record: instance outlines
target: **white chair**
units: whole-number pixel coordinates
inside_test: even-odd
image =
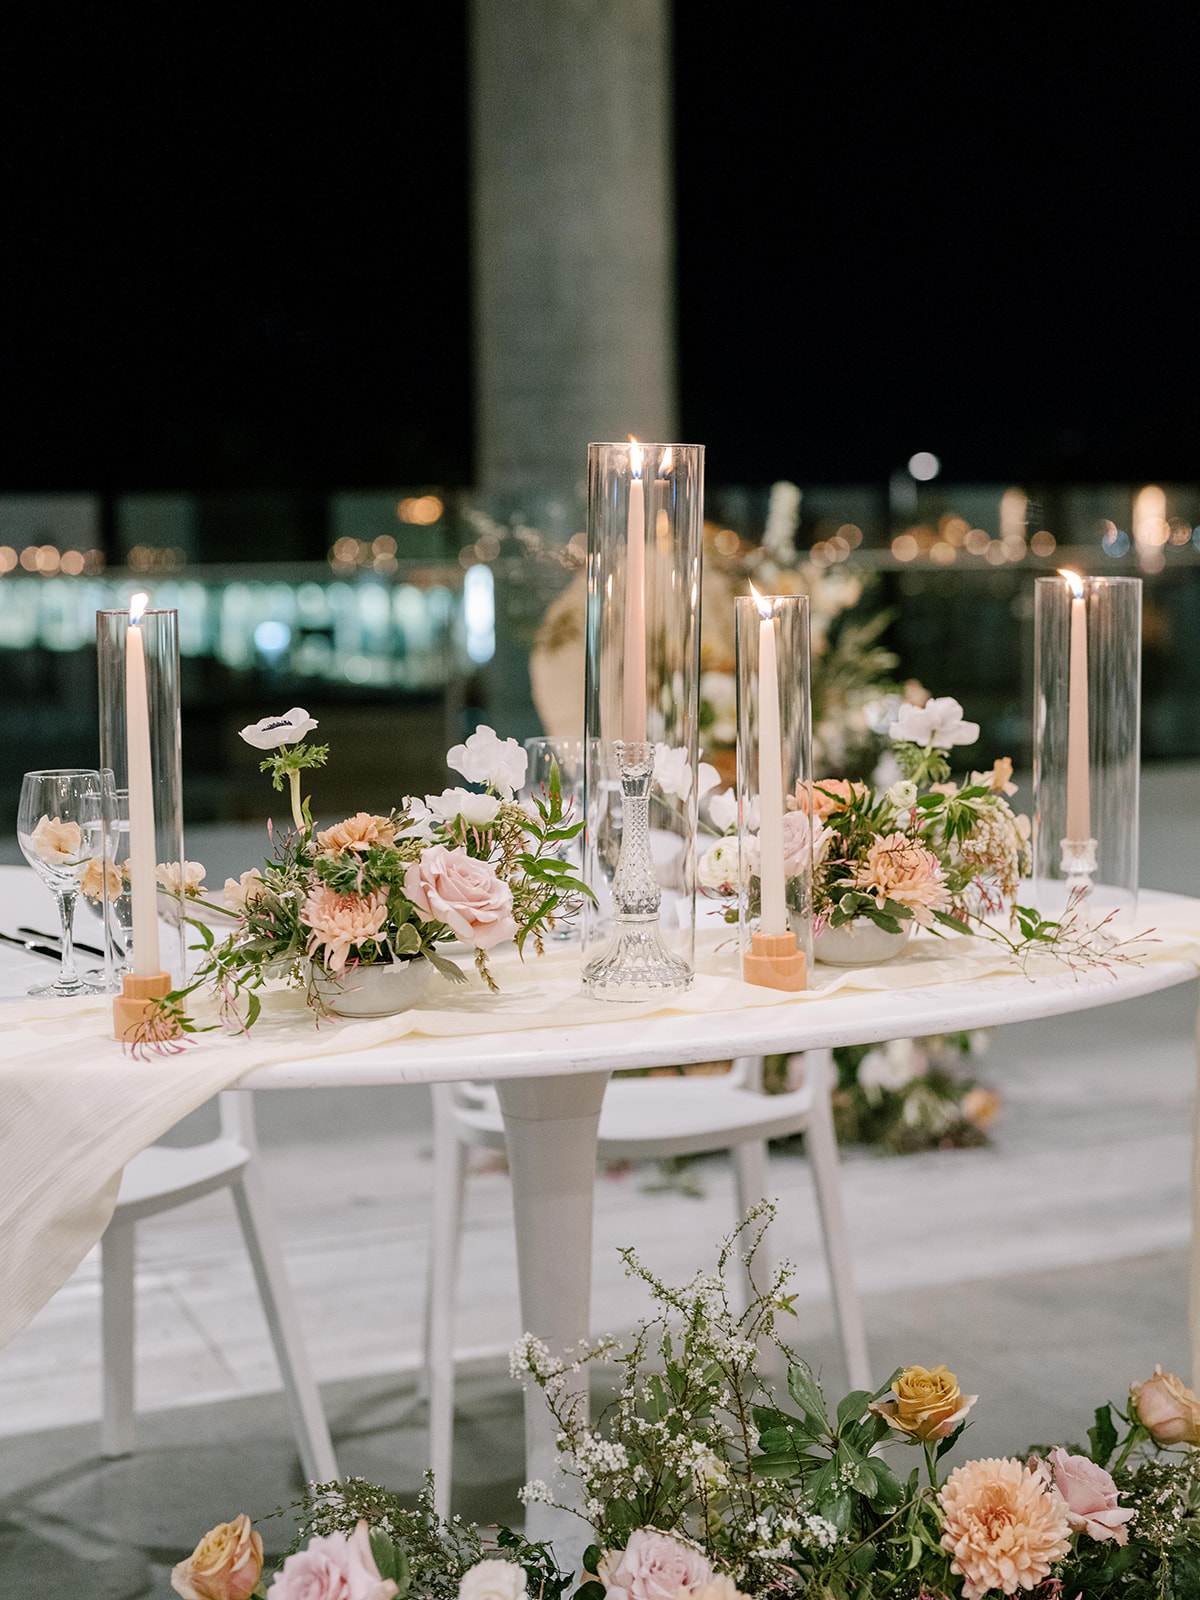
[[[839,1167],[830,1100],[834,1076],[830,1050],[807,1052],[803,1087],[770,1097],[762,1092],[762,1057],[739,1058],[728,1075],[612,1080],[606,1091],[599,1125],[598,1156],[606,1161],[659,1159],[729,1150],[733,1159],[738,1215],[744,1215],[768,1190],[768,1141],[803,1131],[812,1169],[836,1322],[850,1381],[853,1388],[871,1388],[865,1326],[853,1277],[841,1199]],[[433,1086],[435,1123],[433,1232],[427,1296],[425,1370],[429,1401],[430,1460],[435,1482],[435,1502],[442,1513],[448,1512],[452,1477],[454,1378],[453,1327],[467,1153],[470,1146],[505,1147],[503,1122],[494,1088],[480,1084],[448,1084]],[[771,1270],[762,1248],[755,1261],[755,1275],[761,1283]]]
[[[192,1147],[151,1146],[136,1156],[124,1171],[114,1215],[101,1241],[103,1403],[101,1446],[104,1457],[128,1456],[134,1449],[135,1230],[137,1222],[227,1186],[231,1191],[282,1377],[298,1449],[307,1480],[324,1482],[337,1478],[338,1471],[327,1423],[309,1362],[258,1163],[251,1093],[232,1089],[219,1094],[220,1137]]]

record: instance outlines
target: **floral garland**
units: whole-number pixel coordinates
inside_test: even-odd
[[[1044,1600],[1157,1600],[1200,1593],[1200,1399],[1176,1377],[1160,1370],[1130,1388],[1126,1411],[1102,1404],[1088,1433],[1089,1446],[1037,1446],[1019,1458],[976,1458],[942,1476],[940,1463],[968,1426],[978,1395],[965,1394],[947,1366],[899,1368],[877,1392],[854,1391],[831,1411],[811,1371],[777,1338],[776,1324],[793,1309],[783,1268],[742,1313],[731,1311],[724,1269],[751,1261],[772,1209],[761,1205],[724,1243],[715,1273],[701,1273],[680,1289],[666,1285],[625,1250],[626,1268],[646,1285],[657,1307],[624,1352],[612,1339],[583,1347],[566,1362],[529,1334],[512,1351],[513,1374],[542,1388],[558,1427],[562,1482],[575,1480],[594,1536],[576,1576],[560,1567],[551,1549],[501,1527],[488,1543],[480,1529],[436,1518],[428,1485],[412,1511],[386,1490],[356,1480],[313,1486],[299,1503],[301,1532],[268,1589],[263,1581],[263,1541],[244,1515],[211,1531],[171,1576],[184,1600],[470,1600],[560,1600],[575,1581],[572,1600],[767,1600],[768,1596],[839,1600],[975,1600],[1027,1591]],[[567,1380],[588,1361],[614,1359],[624,1373],[617,1399],[595,1421]],[[756,1366],[765,1348],[786,1360],[787,1408],[764,1387]],[[918,1468],[898,1471],[884,1453],[897,1444],[920,1451]],[[526,1503],[555,1500],[555,1491],[536,1481],[521,1492]]]
[[[438,948],[455,939],[473,950],[476,968],[494,991],[486,952],[511,939],[521,953],[530,939],[540,953],[545,933],[577,910],[588,891],[558,854],[584,827],[563,796],[555,767],[545,788],[523,806],[513,798],[526,778],[526,752],[483,726],[447,754],[448,765],[483,792],[456,786],[424,799],[407,798],[386,816],[361,813],[319,830],[300,791],[301,772],[325,765],[329,748],[304,742],[316,723],[301,707],[241,730],[243,739],[268,754],[261,764],[278,790],[289,787],[294,828],[276,840],[274,858],[226,882],[221,905],[204,897],[202,865],[158,869],[164,886],[212,912],[236,918],[237,928],[220,942],[205,922],[194,920],[206,953],[191,985],[167,996],[150,1025],[151,1040],[168,1028],[197,1031],[184,1009],[185,998],[204,986],[218,995],[224,1020],[240,1027],[252,1026],[261,1009],[259,990],[276,978],[300,989],[318,1016],[327,1011],[319,986],[322,979],[349,981],[358,965],[427,961],[452,982],[466,981],[462,970]]]

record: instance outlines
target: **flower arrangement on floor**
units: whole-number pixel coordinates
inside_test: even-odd
[[[868,1145],[893,1154],[909,1154],[934,1149],[960,1149],[988,1145],[989,1131],[1003,1105],[997,1090],[977,1081],[962,1068],[985,1049],[986,1032],[978,1031],[893,1040],[886,1043],[834,1048],[833,1055],[839,1078],[831,1100],[838,1143]]]
[[[174,880],[196,905],[237,918],[237,928],[220,942],[203,922],[195,922],[207,951],[191,986],[166,997],[163,1014],[189,1029],[182,1002],[201,986],[217,993],[227,1018],[248,1027],[260,1014],[259,990],[273,978],[300,988],[317,1014],[325,1014],[330,982],[349,988],[362,967],[426,962],[452,981],[465,981],[463,971],[441,948],[454,939],[472,950],[477,970],[495,990],[486,955],[510,939],[522,953],[528,940],[538,949],[557,919],[574,914],[587,891],[557,852],[584,826],[564,801],[556,772],[527,807],[513,797],[526,778],[526,752],[512,739],[503,740],[484,726],[447,754],[448,765],[484,792],[455,787],[423,800],[407,798],[386,816],[361,813],[319,830],[300,791],[300,774],[326,763],[329,748],[304,742],[317,723],[300,708],[242,730],[244,740],[269,753],[261,763],[278,790],[289,787],[294,829],[275,839],[274,858],[226,883],[222,905],[204,898],[203,868],[192,862]]]
[[[1099,1406],[1087,1445],[1036,1446],[1019,1457],[972,1459],[946,1473],[941,1463],[969,1424],[977,1401],[944,1365],[899,1368],[877,1392],[854,1391],[831,1410],[813,1375],[777,1337],[777,1323],[791,1308],[785,1268],[739,1314],[731,1309],[724,1270],[752,1259],[771,1208],[759,1207],[723,1245],[715,1273],[703,1273],[681,1288],[668,1286],[625,1250],[626,1267],[646,1285],[655,1306],[626,1351],[604,1340],[563,1361],[528,1334],[513,1348],[513,1374],[541,1387],[558,1426],[562,1486],[530,1482],[521,1493],[526,1503],[551,1500],[573,1481],[593,1535],[572,1600],[751,1600],[804,1595],[823,1600],[974,1600],[1026,1592],[1045,1600],[1157,1600],[1200,1593],[1200,1399],[1177,1378],[1160,1370],[1131,1388],[1126,1409]],[[573,1578],[550,1550],[506,1529],[482,1531],[434,1516],[428,1489],[412,1511],[387,1490],[354,1480],[313,1486],[299,1503],[301,1532],[268,1590],[264,1583],[262,1542],[244,1516],[214,1529],[172,1574],[173,1588],[187,1600],[525,1600],[560,1600]],[[594,1422],[569,1379],[585,1362],[614,1359],[622,1372],[618,1396]],[[787,1401],[777,1400],[762,1384],[757,1367],[765,1348],[785,1360]],[[890,1450],[916,1450],[911,1470]]]

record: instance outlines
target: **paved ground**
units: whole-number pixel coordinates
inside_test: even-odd
[[[1081,1436],[1099,1399],[1119,1396],[1156,1362],[1187,1372],[1186,1263],[1194,986],[1107,1010],[1004,1031],[980,1066],[1007,1098],[994,1149],[897,1160],[849,1159],[845,1165],[846,1202],[876,1372],[910,1361],[947,1362],[980,1397],[970,1453],[1013,1451],[1037,1439]],[[97,1275],[94,1258],[0,1358],[0,1591],[7,1600],[65,1594],[168,1596],[167,1569],[210,1525],[243,1509],[259,1517],[291,1499],[299,1477],[266,1337],[227,1201],[219,1195],[140,1229],[139,1454],[124,1463],[98,1461]],[[413,1391],[428,1220],[428,1109],[424,1090],[346,1093],[331,1120],[326,1096],[265,1096],[261,1117],[268,1180],[343,1469],[412,1490],[424,1466],[424,1437]],[[480,1170],[471,1181],[458,1345],[476,1356],[459,1388],[455,1504],[466,1516],[515,1519],[520,1468],[519,1395],[493,1354],[517,1332],[507,1178],[498,1170]],[[719,1159],[702,1164],[703,1198],[647,1190],[647,1172],[602,1177],[597,1189],[596,1327],[627,1327],[640,1308],[618,1266],[615,1245],[635,1242],[658,1269],[678,1277],[707,1262],[733,1211],[728,1171]],[[780,1248],[799,1263],[797,1342],[836,1392],[844,1383],[827,1304],[806,1165],[793,1152],[773,1158],[782,1211]],[[1193,766],[1146,774],[1143,882],[1200,893],[1194,798],[1200,772]],[[265,1523],[268,1549],[286,1544],[285,1522]],[[207,1114],[199,1113],[176,1136],[204,1136]]]

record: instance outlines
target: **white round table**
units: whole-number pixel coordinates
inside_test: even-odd
[[[1016,974],[909,989],[842,993],[793,1005],[719,1013],[679,1014],[606,1023],[450,1038],[409,1037],[368,1051],[272,1065],[247,1075],[238,1086],[258,1090],[486,1079],[495,1081],[505,1121],[513,1188],[523,1326],[559,1351],[588,1337],[596,1133],[605,1085],[614,1069],[681,1064],[732,1056],[781,1053],[1031,1021],[1140,997],[1196,978],[1192,963],[1167,960],[1076,975],[1065,972],[1032,979]],[[556,1464],[555,1426],[539,1389],[529,1388],[525,1411],[527,1478],[551,1482]],[[563,1540],[571,1549],[580,1538],[578,1518],[542,1505],[532,1505],[527,1519],[531,1538]],[[1183,898],[1146,892],[1143,908]],[[1192,1304],[1193,1348],[1200,1348],[1200,1321]]]

